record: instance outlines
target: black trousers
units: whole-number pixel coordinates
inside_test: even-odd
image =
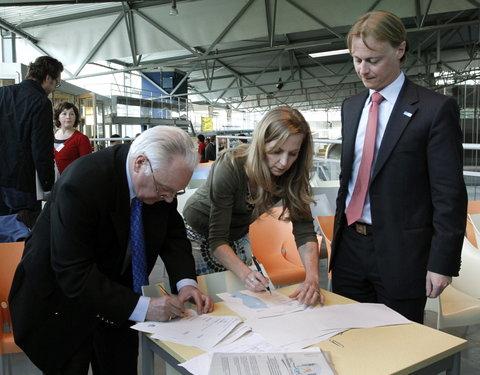
[[[401,314],[410,320],[423,324],[426,296],[416,299],[399,299],[389,293],[384,286],[378,269],[373,238],[373,235],[363,235],[356,232],[353,228],[345,226],[342,231],[341,238],[336,250],[335,261],[332,271],[332,288],[333,292],[360,302],[382,303]],[[410,276],[405,275],[406,278]]]
[[[100,325],[96,330],[94,335],[81,344],[78,351],[67,361],[65,366],[56,375],[87,375],[91,363],[93,375],[137,375],[137,364],[139,339],[138,332],[130,328],[131,322],[123,326],[114,328],[106,324]]]

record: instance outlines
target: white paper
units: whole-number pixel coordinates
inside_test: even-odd
[[[367,328],[380,326],[412,323],[401,315],[382,304],[360,303],[317,307],[299,312],[292,313],[287,316],[278,316],[265,319],[259,319],[255,318],[247,319],[245,323],[250,326],[252,330],[263,335],[267,340],[290,350],[298,350],[325,340],[337,334],[352,328]]]
[[[320,374],[325,375],[333,375],[334,373],[329,364],[321,352],[298,352],[296,353],[214,353],[212,359],[209,375],[227,374],[232,375],[293,375],[297,374],[314,375]]]
[[[254,332],[250,332],[239,339],[226,345],[219,345],[215,348],[215,352],[228,353],[251,353],[274,352],[279,352],[283,351],[281,347],[271,344],[260,335]],[[213,352],[208,352],[178,365],[183,367],[191,373],[195,375],[208,375],[213,354]]]
[[[244,318],[264,318],[288,314],[297,311],[301,311],[307,307],[294,299],[292,299],[278,292],[274,291],[271,294],[267,292],[256,293],[248,290],[244,290],[240,291],[228,292],[216,294],[226,303],[226,305],[231,309]]]
[[[188,309],[186,317],[176,319],[166,322],[144,322],[135,324],[130,328],[152,334],[151,338],[197,347],[205,351],[210,350],[228,335],[234,328],[243,323],[238,317],[232,316],[198,315],[194,310]]]

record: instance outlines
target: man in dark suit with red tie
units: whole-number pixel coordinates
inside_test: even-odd
[[[183,130],[173,127],[159,126],[143,132],[133,143],[109,148],[76,160],[60,177],[26,244],[24,254],[16,272],[9,297],[15,341],[45,374],[87,375],[90,363],[94,374],[120,374],[131,375],[137,373],[138,333],[130,328],[134,321],[167,321],[182,314],[186,300],[196,303],[198,313],[210,312],[214,306],[211,298],[201,293],[197,287],[194,261],[183,221],[176,208],[176,196],[187,185],[198,162],[198,154],[190,138]],[[171,289],[178,297],[149,298],[141,296],[141,286],[148,282],[148,276],[154,265],[158,255],[162,258],[169,276]],[[138,258],[144,259],[142,266],[136,263]]]
[[[340,185],[338,194],[331,263],[333,291],[358,301],[383,303],[414,321],[422,322],[426,298],[438,296],[451,281],[451,277],[458,275],[465,227],[467,198],[463,175],[462,144],[458,105],[453,99],[414,84],[400,71],[407,49],[406,32],[403,24],[397,16],[385,11],[372,11],[360,17],[350,30],[347,40],[356,72],[368,90],[344,101],[342,108],[342,151]]]

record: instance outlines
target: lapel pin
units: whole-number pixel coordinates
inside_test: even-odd
[[[413,114],[407,111],[404,111],[403,114],[404,115],[408,117],[411,117],[412,115]]]

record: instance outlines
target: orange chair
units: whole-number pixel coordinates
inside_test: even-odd
[[[15,344],[12,331],[12,327],[8,304],[8,296],[10,291],[14,273],[23,253],[24,246],[24,242],[15,242],[13,243],[0,243],[0,321],[1,325],[0,332],[0,364],[2,369],[6,367],[7,369],[7,373],[10,374],[11,372],[10,354],[22,352],[22,350]],[[2,360],[6,360],[4,365]]]
[[[475,200],[477,201],[469,201],[468,203],[467,210],[467,214],[479,214],[480,212],[480,200]]]
[[[249,234],[252,252],[258,260],[264,267],[270,279],[275,286],[288,285],[304,281],[306,273],[295,243],[294,237],[292,231],[292,223],[278,220],[282,207],[275,207],[271,215],[265,214],[263,215],[250,225]]]
[[[331,254],[331,242],[333,239],[334,217],[333,215],[331,216],[317,216],[316,218],[319,226],[325,239],[326,246],[327,250],[327,265],[328,265],[327,269],[329,269],[330,260]],[[327,290],[332,291],[331,281],[332,275],[331,277],[331,272],[328,272],[328,281]]]
[[[475,229],[470,217],[467,216],[466,227],[466,236],[467,238],[474,247],[478,248],[478,245],[476,240]]]

